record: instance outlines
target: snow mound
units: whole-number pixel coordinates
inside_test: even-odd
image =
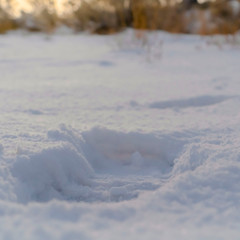
[[[44,149],[40,152],[29,156],[21,156],[17,158],[15,163],[12,168],[12,175],[20,181],[17,187],[17,193],[19,201],[24,202],[31,200],[43,201],[47,201],[54,198],[63,199],[68,199],[77,194],[75,186],[89,186],[94,172],[86,159],[69,144],[63,144],[58,147],[46,149]]]

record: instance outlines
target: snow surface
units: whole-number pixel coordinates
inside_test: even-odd
[[[219,239],[239,239],[240,235],[240,119],[239,70],[240,50],[238,46],[226,43],[225,38],[212,39],[195,36],[174,35],[158,32],[135,36],[133,31],[129,30],[120,34],[109,36],[93,36],[86,34],[75,34],[59,32],[52,36],[14,32],[0,37],[0,142],[0,239],[52,239],[99,239],[161,239],[166,240]]]

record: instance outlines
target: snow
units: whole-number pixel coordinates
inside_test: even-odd
[[[93,36],[85,33],[79,34],[58,31],[56,35],[32,34],[16,31],[0,37],[0,111],[0,239],[7,239],[59,239],[166,239],[170,240],[181,239],[239,239],[240,173],[240,138],[239,116],[240,97],[239,66],[240,50],[237,44],[231,44],[223,37],[219,36],[215,38],[169,34],[161,32],[144,33],[136,34],[130,30],[111,36]]]

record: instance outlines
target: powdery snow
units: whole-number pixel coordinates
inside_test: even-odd
[[[224,37],[207,38],[196,36],[172,35],[160,32],[148,33],[137,39],[133,31],[129,30],[113,36],[92,36],[85,34],[57,33],[52,36],[14,32],[0,37],[0,111],[0,239],[77,239],[164,239],[168,240],[217,239],[239,239],[240,181],[240,122],[239,68],[240,50],[238,45],[229,44]]]

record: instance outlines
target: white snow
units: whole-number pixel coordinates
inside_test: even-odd
[[[223,37],[217,36],[217,45],[214,38],[194,36],[172,35],[162,32],[142,33],[136,37],[134,31],[129,30],[113,36],[94,36],[86,34],[60,33],[50,36],[20,32],[15,32],[0,36],[0,183],[0,239],[63,239],[105,239],[164,239],[168,240],[217,239],[239,239],[240,209],[240,120],[239,69],[240,49],[235,40],[233,45]]]

